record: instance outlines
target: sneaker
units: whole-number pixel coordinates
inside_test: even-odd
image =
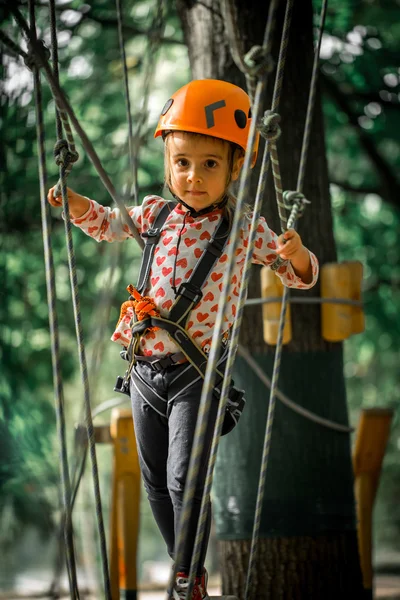
[[[175,585],[172,592],[171,600],[186,600],[186,595],[189,584],[188,574],[179,571],[176,575]],[[207,591],[207,585],[208,575],[205,569],[202,576],[196,577],[192,592],[191,600],[210,600]]]

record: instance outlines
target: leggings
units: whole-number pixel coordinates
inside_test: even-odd
[[[203,381],[199,380],[189,387],[168,403],[167,417],[161,415],[147,402],[131,383],[131,395],[133,415],[140,467],[145,488],[155,520],[165,542],[170,556],[174,560],[175,544],[183,502],[184,489],[187,476]],[[206,430],[204,447],[201,459],[198,480],[191,508],[191,515],[186,532],[181,563],[176,566],[177,571],[189,572],[196,533],[214,428],[219,403],[213,397]],[[174,365],[158,371],[145,362],[140,362],[135,366],[142,378],[161,396],[168,400],[170,383],[187,364]],[[206,525],[197,571],[197,576],[202,574],[208,543],[211,521],[211,505],[209,501]]]

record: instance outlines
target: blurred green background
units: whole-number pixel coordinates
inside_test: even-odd
[[[358,259],[364,264],[363,294],[366,316],[366,332],[345,342],[345,368],[351,423],[356,426],[361,407],[390,406],[395,412],[376,505],[374,525],[376,564],[399,567],[400,511],[399,426],[400,367],[400,290],[400,175],[400,11],[398,1],[338,0],[329,12],[322,46],[320,71],[335,230],[339,260]],[[22,62],[2,46],[0,179],[1,281],[0,323],[1,357],[0,388],[0,556],[0,590],[21,586],[26,572],[43,570],[43,587],[51,581],[55,560],[60,512],[59,455],[55,421],[41,222],[32,75]],[[60,0],[57,5],[61,84],[112,181],[122,196],[129,189],[128,133],[114,3],[109,0],[96,0],[88,4],[73,0]],[[135,139],[137,143],[139,196],[162,192],[163,175],[162,144],[152,136],[160,109],[171,93],[190,79],[189,61],[174,3],[165,3],[162,31],[154,31],[155,0],[125,1],[124,28]],[[140,256],[135,244],[101,245],[74,230],[83,327],[90,372],[92,407],[114,398],[113,384],[124,368],[116,345],[107,341],[118,318],[120,303],[126,299],[125,285],[135,281]],[[52,240],[56,270],[57,304],[71,462],[79,460],[80,452],[74,441],[74,424],[82,420],[83,395],[76,344],[63,223],[59,210],[52,209]],[[90,573],[98,561],[90,471],[83,478],[74,515],[81,569]],[[68,181],[72,188],[105,204],[113,204],[77,138],[80,156]],[[165,561],[166,555],[144,499],[141,510],[140,572],[153,561]],[[52,158],[55,139],[54,103],[46,84],[43,88],[49,186],[57,182],[58,170]],[[105,517],[107,521],[111,472],[111,450],[100,446],[98,452]],[[2,30],[25,49],[20,31],[2,6]],[[39,35],[49,44],[48,7],[42,5],[37,12]],[[94,423],[108,423],[110,411],[103,411]],[[149,89],[148,102],[142,102]]]

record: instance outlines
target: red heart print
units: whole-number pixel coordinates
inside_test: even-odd
[[[226,262],[227,258],[228,258],[227,255],[228,254],[224,254],[220,259],[220,262]]]
[[[235,287],[233,291],[233,294],[238,297],[239,295],[239,293],[236,287]]]
[[[237,275],[233,275],[231,282],[233,284],[235,284],[237,281]]]
[[[165,292],[163,288],[161,287],[157,290],[156,295],[156,297],[163,297],[165,296]]]
[[[242,248],[238,248],[235,253],[237,257],[241,252],[242,254],[243,250]]]
[[[156,260],[157,265],[159,266],[165,261],[166,257],[164,256],[159,256],[161,257],[157,257]]]
[[[196,229],[199,230],[203,229],[202,228],[202,223],[195,223],[191,225]]]
[[[187,259],[185,258],[181,258],[183,259],[179,259],[176,263],[177,266],[181,266],[182,268],[186,268],[187,266]]]
[[[160,278],[159,276],[157,277],[151,278],[151,283],[153,287],[156,285]]]
[[[98,227],[96,226],[92,226],[94,227],[89,227],[88,229],[88,233],[90,234],[98,230]]]
[[[176,278],[174,283],[171,277],[170,282],[171,287],[172,285],[179,286],[179,285],[182,281],[182,278]]]
[[[236,305],[233,304],[232,307],[232,312],[233,316],[236,316]]]
[[[202,322],[210,315],[207,313],[198,313],[198,319],[201,323]]]
[[[257,228],[257,232],[260,233],[264,233],[265,231],[265,230],[261,223],[260,223]]]
[[[224,274],[220,273],[213,272],[211,275],[212,280],[215,282],[219,280],[223,275]]]
[[[188,330],[189,329],[194,326],[192,325],[194,324],[193,321],[189,321],[188,325],[187,326]]]
[[[170,245],[168,244],[172,241],[173,237],[174,236],[170,236],[170,237],[164,239],[163,242],[164,246]]]
[[[200,239],[203,240],[205,239],[210,240],[211,236],[209,232],[208,231],[204,231],[200,236]]]
[[[267,246],[271,249],[276,249],[276,242],[274,241],[270,241],[272,242],[267,243]]]
[[[168,274],[172,272],[172,267],[163,267],[162,270],[162,275],[166,277]]]
[[[276,258],[276,254],[269,254],[266,256],[266,260],[269,262],[274,262],[274,261]]]
[[[146,335],[146,338],[153,339],[155,339],[156,335],[154,331],[148,331]],[[141,340],[144,341],[146,340]]]
[[[255,246],[259,249],[261,249],[263,241],[264,240],[260,237],[255,243]]]
[[[211,291],[209,291],[204,297],[203,299],[206,303],[206,301],[210,301],[214,300],[214,293],[213,295]]]
[[[113,339],[114,341],[120,338],[121,338],[121,333],[118,332],[113,334]]]
[[[191,275],[193,271],[193,269],[191,269],[185,274],[185,278],[188,279]]]
[[[194,238],[192,239],[186,238],[185,237],[184,242],[187,247],[189,247],[196,243],[196,239]]]
[[[156,350],[160,350],[162,352],[164,350],[164,346],[163,342],[159,341],[161,342],[158,342],[158,343],[154,345],[154,349]]]
[[[194,253],[194,254],[196,258],[200,258],[201,254],[202,256],[203,250],[199,248],[195,248]]]
[[[162,307],[166,309],[167,310],[169,310],[171,307],[173,303],[171,299],[170,299],[166,301],[162,304]]]
[[[217,215],[209,215],[208,217],[209,221],[214,221],[218,219],[220,217]]]
[[[193,333],[192,338],[194,339],[198,337],[202,337],[204,334],[204,332],[198,331]]]
[[[220,292],[222,292],[223,286],[222,282],[220,285],[219,283],[219,288]]]
[[[218,308],[218,304],[214,305],[211,309],[211,312],[217,312]]]
[[[168,256],[175,255],[177,254],[177,249],[175,246],[168,251]]]

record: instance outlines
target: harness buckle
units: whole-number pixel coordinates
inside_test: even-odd
[[[193,304],[197,304],[201,298],[202,298],[203,294],[199,288],[189,282],[182,283],[178,289],[177,296],[183,296],[189,299]]]
[[[147,231],[142,233],[141,236],[143,238],[147,238],[146,241],[147,244],[152,244],[157,243],[158,240],[160,236],[161,230],[160,228],[148,228]]]

